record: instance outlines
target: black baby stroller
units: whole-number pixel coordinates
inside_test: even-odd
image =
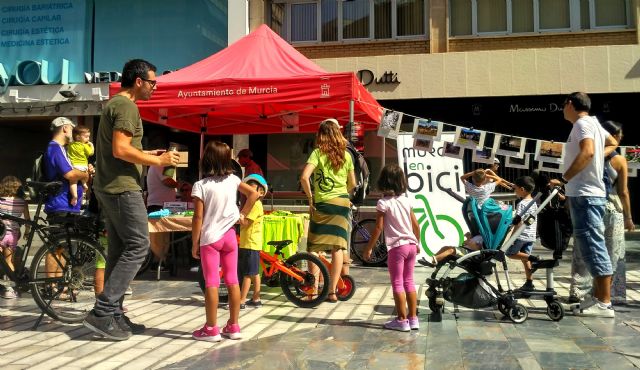
[[[478,209],[475,199],[470,197],[465,199],[452,192],[448,193],[463,202],[463,215],[472,235],[482,235],[484,249],[472,252],[460,257],[453,257],[438,264],[427,282],[428,286],[426,293],[432,313],[431,320],[436,321],[441,320],[445,300],[467,308],[487,308],[496,305],[501,312],[515,323],[522,323],[528,318],[527,307],[517,302],[516,293],[512,290],[504,251],[517,239],[527,225],[531,224],[539,212],[556,196],[558,191],[554,189],[533,214],[527,215],[524,220],[521,215],[512,216],[512,208],[508,206],[501,206],[491,199],[484,202],[481,209]],[[507,284],[506,292],[502,289],[497,273],[496,262],[501,262]],[[560,302],[554,299],[549,304],[553,315],[565,315]],[[495,272],[497,286],[494,287],[486,278]],[[454,277],[448,276],[457,268],[463,272]],[[538,201],[541,195],[534,197],[534,202]],[[522,211],[523,216],[528,211],[528,207]],[[514,228],[522,220],[523,224]]]

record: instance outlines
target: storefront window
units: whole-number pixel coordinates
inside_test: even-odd
[[[317,41],[317,4],[313,3],[302,3],[300,4],[291,4],[291,41]]]
[[[374,23],[375,39],[387,39],[392,37],[392,0],[374,0]]]
[[[397,14],[398,36],[406,36],[421,35],[425,33],[425,7],[424,0],[397,0]]]
[[[538,0],[539,6],[540,30],[559,29],[566,29],[570,28],[570,11],[569,0]]]
[[[322,0],[321,14],[322,20],[322,41],[338,41],[338,5],[336,0]]]
[[[507,9],[505,0],[477,0],[477,11],[478,15],[477,19],[478,25],[478,33],[503,32],[507,31]]]
[[[315,134],[280,134],[276,135],[269,135],[267,141],[268,152],[267,157],[267,167],[268,179],[273,191],[301,191],[299,183],[299,177],[306,162],[314,147]]]
[[[343,38],[348,39],[369,38],[369,13],[370,9],[369,4],[369,0],[353,0],[355,1],[343,2]]]

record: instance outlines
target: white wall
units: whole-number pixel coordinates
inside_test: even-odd
[[[228,45],[229,45],[248,34],[249,27],[248,24],[248,0],[230,0],[228,3]]]

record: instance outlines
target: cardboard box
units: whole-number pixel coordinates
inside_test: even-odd
[[[178,162],[177,167],[188,167],[188,151],[179,151],[178,153],[180,157]]]

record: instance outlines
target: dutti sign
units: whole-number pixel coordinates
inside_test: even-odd
[[[92,17],[88,16],[87,0],[74,0],[45,2],[41,0],[0,0],[0,89],[5,90],[8,85],[24,85],[74,83],[83,83],[85,70],[90,70],[90,41]]]
[[[431,151],[418,150],[413,148],[413,139],[411,135],[402,134],[397,137],[398,162],[404,171],[408,181],[408,195],[412,201],[413,209],[420,226],[421,255],[433,255],[441,248],[445,246],[458,246],[462,244],[467,227],[462,216],[462,204],[450,196],[446,190],[450,190],[464,197],[464,187],[460,180],[463,170],[463,163],[461,159],[456,159],[443,156],[443,141],[453,141],[453,134],[445,134],[441,136],[441,141],[434,142]]]

